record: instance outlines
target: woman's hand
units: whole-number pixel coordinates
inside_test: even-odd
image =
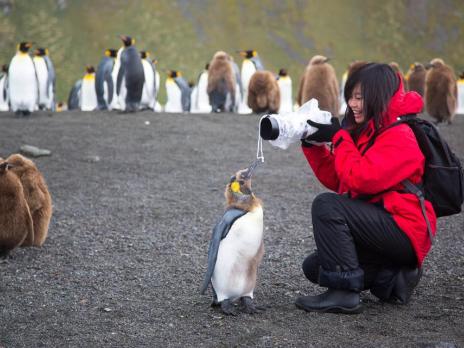
[[[307,123],[311,126],[317,128],[316,132],[310,135],[305,139],[306,141],[323,142],[331,142],[333,137],[340,129],[340,124],[338,118],[332,116],[331,120],[331,124],[325,124],[317,123],[311,120],[307,120]]]

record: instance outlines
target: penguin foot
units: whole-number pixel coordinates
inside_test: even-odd
[[[221,309],[222,310],[224,314],[229,315],[235,316],[239,313],[238,312],[233,303],[233,302],[228,299],[226,299],[220,303]]]
[[[247,296],[241,298],[241,302],[244,308],[244,310],[243,311],[248,314],[253,314],[265,311],[265,308],[260,306],[256,306],[254,303],[252,298]]]

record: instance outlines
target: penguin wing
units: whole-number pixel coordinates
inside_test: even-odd
[[[116,92],[119,96],[120,93],[122,81],[125,74],[126,56],[126,51],[124,48],[124,50],[121,54],[120,63],[121,61],[120,66],[117,77]]]
[[[208,265],[207,270],[204,281],[200,290],[200,294],[204,294],[211,280],[214,270],[217,258],[219,246],[222,239],[226,237],[231,227],[236,220],[246,214],[247,212],[243,210],[234,208],[226,211],[222,217],[222,218],[216,225],[213,230],[211,240],[209,245],[208,254]]]
[[[191,89],[188,84],[186,80],[181,77],[178,77],[174,79],[177,85],[181,91],[181,102],[183,110],[184,111],[189,111],[190,109],[190,99]]]
[[[55,93],[55,87],[56,75],[55,70],[53,64],[51,60],[48,56],[45,56],[44,58],[47,68],[48,72],[47,89],[47,97],[50,97],[49,92],[51,86],[51,90]]]
[[[111,104],[113,96],[114,91],[114,87],[113,82],[112,75],[111,73],[113,68],[114,62],[111,62],[111,65],[106,73],[104,77],[104,79],[107,83],[108,91],[108,104]]]
[[[73,87],[70,92],[68,99],[68,108],[69,110],[78,109],[80,104],[79,97],[79,93],[81,89],[82,84],[82,80],[78,80]]]
[[[252,57],[251,60],[255,66],[256,70],[264,70],[264,67],[259,57]]]
[[[154,93],[153,94],[156,100],[157,91],[156,74],[156,68],[152,61],[151,62],[148,58],[147,60],[152,68],[153,69],[154,77],[154,91],[153,89]]]

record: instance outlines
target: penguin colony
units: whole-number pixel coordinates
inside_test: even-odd
[[[34,163],[30,160],[18,154],[13,154],[5,160],[0,158],[0,257],[5,257],[9,252],[17,247],[36,246],[42,246],[47,236],[50,221],[52,213],[52,200],[45,181],[42,175]]]
[[[218,51],[200,72],[195,83],[186,81],[181,71],[172,69],[166,72],[165,86],[167,101],[163,107],[157,99],[160,91],[160,74],[156,67],[157,59],[151,59],[149,51],[137,51],[134,38],[121,34],[122,48],[105,50],[96,70],[93,66],[86,66],[84,75],[74,83],[69,93],[67,103],[57,102],[55,96],[56,73],[47,48],[38,47],[30,54],[32,43],[23,41],[18,45],[16,54],[8,64],[3,65],[0,74],[0,111],[13,111],[20,115],[28,115],[37,110],[61,111],[66,109],[86,111],[101,110],[118,110],[129,112],[147,109],[158,112],[185,113],[233,112],[243,114],[272,112],[279,113],[289,113],[311,98],[316,98],[322,110],[326,110],[337,116],[346,113],[346,103],[343,93],[344,82],[351,73],[368,62],[360,60],[350,64],[339,83],[334,70],[327,57],[316,55],[312,57],[301,76],[296,100],[293,100],[292,81],[286,70],[280,68],[278,75],[266,70],[256,50],[242,50],[234,52],[243,58],[240,68],[232,56],[223,51]],[[417,62],[413,64],[404,77],[398,63],[391,61],[390,66],[400,74],[406,88],[423,96],[426,111],[439,122],[451,122],[456,112],[463,113],[463,102],[457,102],[459,84],[452,68],[435,58],[427,67]]]

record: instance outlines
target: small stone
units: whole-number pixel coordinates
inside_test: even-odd
[[[20,148],[20,150],[23,154],[28,155],[34,157],[46,156],[50,156],[51,155],[51,151],[46,149],[41,149],[35,146],[29,145],[22,145]]]
[[[150,121],[145,121],[145,125],[150,125]]]
[[[113,311],[111,310],[113,309],[106,307],[102,308],[102,311],[107,312]]]

